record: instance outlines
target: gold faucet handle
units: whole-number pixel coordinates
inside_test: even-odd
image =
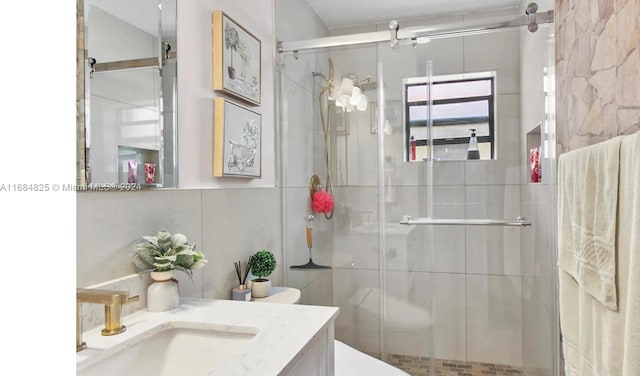
[[[137,295],[132,297],[128,298],[120,304],[110,305],[105,305],[105,328],[101,332],[102,335],[107,336],[115,335],[123,332],[126,330],[126,326],[121,324],[121,309],[122,305],[138,301],[139,301],[141,296]]]
[[[128,292],[124,291],[113,290],[91,289],[77,289],[77,293],[76,298],[78,302],[83,303],[89,303],[109,305],[113,305],[124,304],[127,302]]]

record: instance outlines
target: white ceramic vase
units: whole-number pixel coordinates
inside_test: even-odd
[[[271,280],[265,280],[259,281],[258,279],[250,280],[251,284],[250,286],[251,290],[251,294],[252,298],[262,298],[270,296]]]
[[[175,271],[171,270],[172,271],[158,272],[151,272],[150,275],[154,282],[147,288],[147,307],[150,312],[157,312],[168,311],[177,308],[179,305],[179,293],[178,282],[173,278]]]

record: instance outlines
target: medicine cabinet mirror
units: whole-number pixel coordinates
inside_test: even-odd
[[[144,188],[177,187],[177,65],[176,0],[77,0],[77,184],[83,188],[98,187],[128,183],[138,184]]]

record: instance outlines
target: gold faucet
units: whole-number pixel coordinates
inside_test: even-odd
[[[126,328],[120,321],[122,305],[139,300],[139,296],[128,297],[128,292],[113,290],[87,289],[77,289],[76,332],[76,352],[86,349],[86,343],[82,341],[82,327],[80,313],[80,303],[87,303],[104,304],[105,308],[105,326],[100,333],[105,336],[115,335],[124,332]]]

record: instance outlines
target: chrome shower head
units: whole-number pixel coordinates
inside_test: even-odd
[[[367,81],[369,82],[365,82],[358,84],[358,87],[360,87],[362,91],[369,91],[376,90],[378,85],[376,81]]]
[[[376,90],[377,88],[377,82],[373,80],[371,76],[369,75],[365,78],[364,79],[360,79],[357,75],[352,73],[348,73],[345,77],[349,78],[355,83],[352,85],[359,87],[363,92],[368,91]]]

